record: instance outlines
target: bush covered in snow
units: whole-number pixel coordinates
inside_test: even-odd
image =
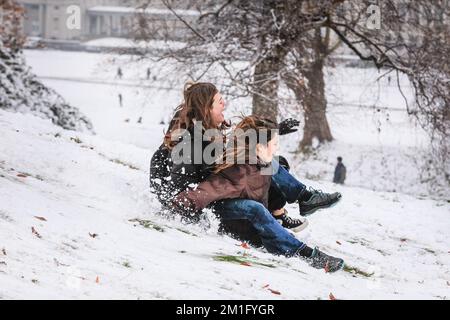
[[[20,51],[16,52],[11,49],[7,48],[0,41],[0,108],[3,109],[21,112],[30,112],[40,117],[49,119],[55,124],[69,130],[86,131],[93,132],[93,128],[90,121],[74,107],[66,103],[62,97],[53,90],[47,87],[41,83],[26,64],[23,55]]]

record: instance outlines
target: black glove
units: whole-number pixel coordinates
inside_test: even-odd
[[[300,125],[300,121],[297,120],[292,118],[289,118],[279,123],[278,127],[279,131],[279,135],[285,135],[298,131],[298,128],[294,128],[297,127]]]

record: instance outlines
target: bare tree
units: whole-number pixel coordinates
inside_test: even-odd
[[[403,94],[400,84],[400,73],[407,76],[413,88],[414,100],[410,103],[404,94],[407,112],[418,120],[422,127],[430,133],[430,140],[432,157],[427,166],[434,167],[436,175],[444,175],[448,184],[450,184],[450,167],[448,162],[450,153],[450,142],[448,138],[450,126],[450,69],[449,65],[450,43],[450,5],[448,0],[436,0],[432,1],[418,0],[386,0],[378,2],[382,20],[381,29],[370,30],[366,27],[356,23],[352,15],[337,15],[328,19],[325,25],[333,30],[345,45],[357,55],[361,60],[366,61],[383,70],[385,75],[392,73],[396,76],[399,91]]]
[[[170,48],[159,58],[164,59],[175,59],[196,80],[201,79],[213,68],[219,68],[226,77],[227,91],[234,95],[253,96],[253,112],[275,118],[280,110],[278,92],[280,81],[284,81],[293,92],[304,109],[306,122],[302,147],[309,146],[315,136],[321,141],[328,141],[333,138],[326,118],[326,98],[324,92],[323,65],[333,47],[329,40],[331,35],[362,60],[384,71],[385,75],[396,74],[400,90],[399,74],[406,75],[413,86],[415,95],[414,104],[407,106],[408,113],[417,117],[422,125],[445,147],[449,124],[449,77],[448,56],[450,44],[448,19],[450,7],[447,0],[381,0],[376,2],[368,0],[291,0],[275,1],[271,0],[249,1],[238,0],[200,1],[190,0],[188,6],[198,9],[198,18],[189,21],[175,11],[175,2],[168,0],[161,0],[165,7],[173,13],[190,32],[185,40],[186,46],[174,50]],[[374,2],[380,15],[380,28],[369,28]],[[143,7],[151,5],[151,0],[146,0]]]
[[[450,49],[450,8],[448,0],[427,1],[423,0],[387,0],[379,2],[382,21],[382,30],[370,30],[359,24],[355,24],[350,15],[341,15],[330,18],[325,25],[332,29],[347,47],[351,49],[361,60],[370,62],[378,68],[384,68],[386,74],[394,72],[398,77],[401,73],[407,75],[414,89],[415,98],[414,105],[408,105],[406,98],[405,100],[410,114],[417,116],[425,128],[444,134],[448,133],[450,98],[448,94],[450,87],[450,70],[447,57]]]
[[[320,143],[333,140],[333,139],[326,115],[327,103],[325,92],[325,85],[324,68],[326,64],[328,56],[338,48],[340,41],[332,41],[330,35],[331,32],[329,28],[318,28],[305,35],[292,52],[291,61],[287,63],[293,67],[286,68],[286,72],[282,73],[282,79],[295,95],[296,99],[302,106],[305,122],[302,141],[300,143],[300,149],[303,150],[311,146],[314,138],[317,138]]]
[[[279,109],[278,89],[280,81],[280,75],[286,67],[285,57],[298,43],[308,30],[313,30],[324,22],[328,13],[341,1],[336,0],[324,1],[318,1],[315,6],[310,6],[305,11],[304,6],[310,1],[285,0],[281,1],[270,0],[260,1],[251,1],[227,0],[202,2],[198,1],[191,1],[190,5],[198,9],[199,13],[198,19],[188,22],[180,15],[176,13],[175,4],[169,0],[162,0],[163,4],[177,16],[192,33],[185,39],[186,46],[178,50],[168,49],[162,58],[176,59],[195,76],[195,80],[203,76],[213,67],[218,67],[227,75],[229,90],[235,95],[251,95],[253,103],[253,113],[273,118],[277,117]],[[151,6],[152,0],[147,0],[144,7]],[[232,62],[246,62],[240,64]],[[150,36],[149,40],[155,39]]]

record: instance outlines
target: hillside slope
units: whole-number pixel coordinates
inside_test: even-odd
[[[243,248],[238,241],[216,234],[216,221],[211,218],[211,227],[189,226],[158,216],[159,206],[147,190],[149,152],[135,146],[63,130],[50,122],[32,116],[0,111],[0,298],[106,299],[113,298],[136,299],[214,299],[328,299],[330,292],[338,299],[411,298],[448,299],[450,287],[450,204],[444,201],[423,200],[397,193],[384,193],[346,187],[337,188],[345,197],[338,206],[310,217],[310,227],[297,236],[311,245],[317,245],[326,251],[343,257],[348,264],[368,273],[354,275],[344,271],[332,275],[310,268],[304,261],[273,256],[260,250]],[[315,185],[327,190],[336,189],[333,185],[315,181]],[[293,205],[289,211],[297,212]]]

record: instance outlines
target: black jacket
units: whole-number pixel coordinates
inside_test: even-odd
[[[181,155],[185,161],[182,163],[173,163],[170,173],[171,181],[173,187],[176,194],[185,190],[191,185],[195,185],[205,180],[211,173],[213,168],[213,164],[209,165],[204,163],[203,154],[204,150],[210,143],[206,141],[202,141],[201,147],[199,150],[195,150],[194,139],[192,136],[191,139],[184,139],[172,150],[173,154],[171,159],[175,159]],[[186,157],[183,153],[184,149],[191,152]],[[198,159],[195,159],[195,152],[198,152]],[[200,163],[194,163],[194,160],[198,160]],[[181,152],[177,152],[177,150],[182,150]]]
[[[338,163],[335,169],[334,175],[333,182],[339,184],[344,184],[346,177],[346,168],[343,163]]]
[[[170,155],[170,150],[166,148],[163,143],[153,155],[151,159],[150,168],[150,188],[151,192],[155,194],[160,202],[160,203],[165,205],[169,199],[168,197],[171,192],[170,173],[172,169],[172,163]]]
[[[195,164],[193,160],[195,155],[194,140],[193,134],[189,139],[185,138],[178,143],[175,149],[171,151],[163,145],[153,154],[150,166],[150,183],[151,191],[157,195],[159,200],[163,203],[172,198],[179,193],[187,189],[191,185],[195,185],[205,180],[211,174],[213,166],[204,163],[202,156],[201,163]],[[183,152],[179,152],[176,156],[182,156],[186,163],[178,163],[173,161],[172,156],[172,152],[178,153],[177,150],[190,150],[190,155],[184,157]],[[211,142],[203,141],[201,149],[196,151],[202,153]]]

